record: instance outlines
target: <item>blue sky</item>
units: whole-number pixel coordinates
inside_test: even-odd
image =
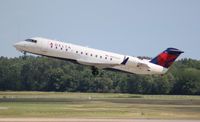
[[[57,39],[63,41],[109,51],[136,56],[148,56],[153,57],[168,47],[176,47],[186,52],[180,57],[185,58],[189,58],[200,59],[200,0],[0,0],[0,56],[14,57],[22,55],[18,52],[17,52],[13,46],[14,43],[32,37],[44,37],[52,39]]]

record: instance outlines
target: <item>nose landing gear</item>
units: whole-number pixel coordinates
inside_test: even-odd
[[[23,54],[22,60],[23,58],[25,60],[27,57],[27,52],[25,51],[22,52]]]

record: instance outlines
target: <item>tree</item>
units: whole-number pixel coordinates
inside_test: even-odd
[[[180,72],[179,76],[177,77],[176,82],[174,85],[173,90],[172,90],[174,94],[189,94],[187,95],[194,94],[199,94],[200,92],[200,71],[196,69],[192,68],[187,68]]]
[[[5,90],[32,91],[53,91],[92,92],[110,92],[129,93],[152,94],[200,94],[200,61],[192,59],[183,59],[178,61],[169,69],[168,73],[163,76],[157,75],[141,75],[129,74],[120,72],[116,72],[104,70],[99,70],[99,75],[95,77],[91,74],[91,67],[87,66],[84,66],[69,62],[50,58],[42,57],[38,57],[28,56],[24,61],[22,57],[14,58],[0,57],[0,90],[5,91]]]
[[[45,90],[50,91],[65,91],[65,84],[62,78],[62,77],[64,74],[63,70],[61,68],[57,68],[55,69],[50,69],[48,73],[48,77],[47,80],[48,80]]]

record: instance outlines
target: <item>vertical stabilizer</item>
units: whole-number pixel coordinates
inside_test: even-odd
[[[150,62],[164,67],[167,68],[169,68],[176,59],[181,53],[182,53],[184,52],[180,50],[175,48],[167,48],[167,49],[151,60]]]

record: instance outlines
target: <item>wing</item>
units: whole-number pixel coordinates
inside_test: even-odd
[[[117,64],[114,63],[109,63],[96,60],[92,61],[93,60],[83,59],[77,59],[77,62],[81,64],[87,65],[91,65],[101,69],[106,68],[110,68],[115,66],[122,65],[120,64],[115,63]]]
[[[143,63],[138,63],[137,66],[138,68],[143,69],[150,69],[150,68],[147,64]]]

